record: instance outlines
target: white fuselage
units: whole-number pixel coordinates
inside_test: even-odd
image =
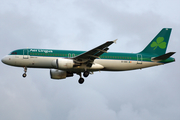
[[[105,68],[101,69],[97,69],[92,67],[90,68],[86,68],[90,71],[96,71],[100,70],[107,71],[123,71],[128,70],[139,69],[148,67],[155,66],[163,64],[164,63],[160,63],[151,61],[141,61],[119,60],[101,59],[95,59],[94,62],[94,64],[98,64],[103,66]],[[34,56],[12,55],[6,55],[2,60],[3,63],[13,66],[22,67],[39,68],[50,68],[48,69],[54,68],[52,64],[53,61],[59,58],[60,57],[38,57]],[[83,65],[81,69],[81,67],[82,66],[74,68],[68,70],[72,71],[76,71],[79,70],[84,69]]]

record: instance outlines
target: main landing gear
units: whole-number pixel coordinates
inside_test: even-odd
[[[89,76],[89,72],[87,71],[86,70],[83,74],[84,77],[88,77]]]
[[[81,72],[77,74],[80,76],[79,82],[78,80],[79,84],[83,84],[84,82],[84,78],[82,78]],[[85,71],[83,74],[84,77],[88,77],[89,75],[89,71]]]
[[[84,82],[84,78],[80,78],[78,82],[80,83],[78,84],[83,84]]]
[[[27,73],[27,67],[24,67],[24,72],[22,76],[25,78],[27,76],[26,71]]]

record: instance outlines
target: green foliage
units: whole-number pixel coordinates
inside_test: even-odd
[[[154,50],[158,47],[162,49],[165,49],[166,47],[166,42],[162,42],[164,41],[164,37],[159,37],[155,40],[157,41],[155,42],[156,41],[152,42],[151,47],[155,49],[152,50]]]

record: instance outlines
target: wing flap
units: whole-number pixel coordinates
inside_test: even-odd
[[[103,54],[104,53],[108,53],[106,52],[110,49],[108,48],[113,42],[114,44],[117,40],[117,39],[113,41],[109,41],[95,48],[88,51],[77,56],[73,58],[77,63],[85,63],[94,61],[94,59],[99,58],[99,56]]]

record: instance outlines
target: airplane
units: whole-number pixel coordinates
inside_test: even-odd
[[[50,75],[51,79],[64,79],[67,77],[71,77],[75,74],[79,75],[80,77],[78,81],[80,84],[84,83],[84,79],[82,76],[82,72],[84,77],[88,77],[92,73],[98,71],[124,71],[144,68],[154,66],[166,64],[175,61],[175,59],[171,57],[175,52],[170,52],[166,53],[168,43],[172,28],[163,28],[145,48],[141,52],[135,53],[126,53],[110,52],[106,52],[110,49],[108,47],[114,43],[116,43],[116,40],[112,41],[105,42],[105,43],[88,51],[61,50],[45,49],[38,49],[32,48],[18,49],[13,51],[9,54],[3,57],[1,61],[5,64],[18,67],[24,67],[24,72],[22,76],[25,78],[27,76],[26,71],[27,73],[27,68],[43,68],[50,69]]]

